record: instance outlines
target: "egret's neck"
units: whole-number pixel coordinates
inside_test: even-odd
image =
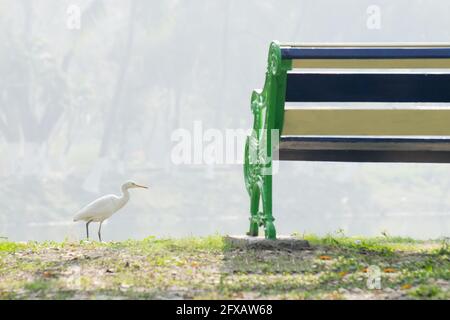
[[[121,188],[122,192],[122,197],[121,195],[120,199],[124,206],[124,204],[129,201],[130,195],[128,189],[124,187]]]

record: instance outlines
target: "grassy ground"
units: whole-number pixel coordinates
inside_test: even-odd
[[[170,239],[159,239],[152,237],[139,241],[111,242],[107,243],[89,242],[73,243],[69,242],[17,243],[0,240],[0,299],[241,299],[449,299],[450,273],[449,245],[444,241],[423,241],[385,236],[377,238],[350,238],[337,235],[323,238],[311,236],[301,236],[310,241],[311,249],[296,251],[255,251],[232,248],[219,236],[200,238]],[[381,290],[367,289],[368,270],[369,266],[377,266],[381,274]]]

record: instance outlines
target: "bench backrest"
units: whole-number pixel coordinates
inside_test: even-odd
[[[254,114],[253,133],[246,143],[246,163],[252,163],[251,153],[257,164],[270,168],[273,149],[280,150],[280,160],[407,162],[450,162],[450,109],[448,104],[450,100],[450,45],[435,44],[363,45],[308,45],[280,44],[273,42],[270,47],[264,90],[255,90],[252,95],[252,110]],[[278,140],[269,134],[274,128],[279,133]],[[264,157],[259,153],[262,149],[267,150]]]
[[[382,135],[386,136],[405,135],[450,135],[450,110],[442,107],[426,107],[426,103],[450,103],[450,46],[438,45],[406,45],[390,46],[386,45],[370,46],[319,46],[280,45],[281,60],[290,64],[290,69],[286,71],[285,102],[310,103],[306,106],[291,109],[281,106],[285,111],[282,126],[282,135]],[[421,103],[421,106],[394,108],[386,103]],[[353,107],[355,102],[362,103],[384,103],[357,108]],[[339,107],[327,107],[326,103],[340,103]]]
[[[272,176],[273,150],[279,150],[280,160],[373,162],[419,162],[450,163],[450,108],[435,103],[450,103],[450,45],[338,45],[281,45],[274,42],[270,48],[264,89],[252,92],[251,106],[254,116],[253,129],[246,139],[244,161],[244,176],[247,190],[251,199],[251,214],[249,235],[258,236],[258,227],[264,224],[266,238],[275,239],[276,235],[272,213]],[[281,137],[272,134],[281,131]],[[292,108],[290,103],[298,103]]]

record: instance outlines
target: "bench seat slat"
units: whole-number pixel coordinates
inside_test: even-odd
[[[288,73],[287,77],[286,94],[285,102],[406,102],[429,102],[433,103],[442,102],[450,102],[450,73]]]
[[[354,137],[350,138],[344,137],[281,137],[279,148],[279,156],[280,160],[314,161],[361,162],[413,162],[436,163],[450,163],[450,138],[378,138]]]

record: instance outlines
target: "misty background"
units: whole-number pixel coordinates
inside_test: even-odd
[[[109,193],[120,194],[120,184],[129,179],[151,186],[149,190],[131,190],[131,201],[103,227],[104,240],[140,239],[149,236],[180,236],[213,234],[242,234],[248,230],[249,200],[244,184],[242,165],[174,165],[171,160],[171,133],[178,128],[192,130],[194,121],[200,121],[204,129],[249,129],[252,124],[250,97],[252,90],[263,86],[268,47],[271,40],[296,42],[449,42],[450,1],[330,0],[289,1],[261,0],[189,0],[150,1],[146,0],[37,0],[0,0],[0,236],[15,240],[47,240],[80,239],[85,237],[84,224],[71,222],[75,212],[90,201]],[[278,233],[306,232],[323,235],[341,229],[348,235],[378,235],[382,233],[420,238],[436,238],[450,235],[450,165],[424,164],[376,164],[281,162],[278,174],[274,176],[274,213]],[[381,10],[381,29],[368,29],[367,7],[377,5]],[[80,28],[70,28],[68,22],[73,16],[73,6],[81,10]]]

